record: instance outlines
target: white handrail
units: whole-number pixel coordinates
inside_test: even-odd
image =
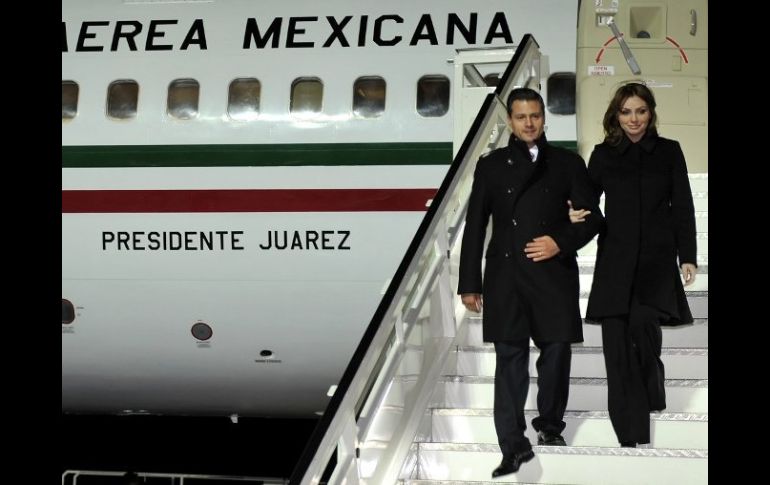
[[[507,115],[503,100],[514,87],[525,86],[539,88],[540,58],[537,43],[528,34],[519,46],[495,94],[489,94],[406,254],[339,385],[320,424],[291,479],[292,484],[319,484],[333,452],[337,449],[337,462],[327,484],[389,484],[397,481],[418,429],[455,340],[460,315],[451,283],[449,257],[458,251],[476,162],[483,153],[506,144]],[[407,382],[398,378],[407,350],[422,351],[419,369]],[[396,420],[387,413],[396,413]]]

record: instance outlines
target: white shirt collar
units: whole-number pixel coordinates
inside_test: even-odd
[[[536,145],[535,145],[531,147],[529,149],[533,163],[534,162],[538,159],[537,158],[539,151],[539,147]]]

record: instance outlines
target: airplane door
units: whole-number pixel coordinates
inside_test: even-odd
[[[652,89],[657,101],[658,128],[660,135],[680,141],[690,173],[708,173],[708,148],[705,142],[708,134],[708,13],[706,0],[684,0],[670,1],[636,0],[627,2],[620,0],[596,0],[592,2],[582,2],[579,13],[577,67],[577,128],[579,153],[587,160],[594,146],[603,140],[602,120],[611,97],[620,84],[633,80],[643,82]],[[633,73],[627,58],[609,26],[610,21],[616,25],[641,71],[638,75]]]

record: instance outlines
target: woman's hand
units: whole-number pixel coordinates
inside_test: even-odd
[[[571,200],[567,201],[569,209],[568,213],[571,223],[577,223],[584,222],[587,215],[592,213],[590,211],[585,209],[577,210],[573,209],[572,205]]]
[[[683,285],[688,286],[694,283],[697,273],[697,269],[695,265],[690,263],[685,263],[681,265],[682,277],[684,281]]]
[[[468,310],[478,313],[481,311],[483,305],[482,296],[479,294],[473,294],[469,293],[467,294],[462,294],[461,298],[464,305]]]

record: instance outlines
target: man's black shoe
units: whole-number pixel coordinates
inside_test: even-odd
[[[561,435],[557,433],[553,433],[545,431],[538,431],[538,445],[553,446],[566,446],[566,443],[564,439]]]
[[[621,447],[625,447],[636,448],[637,444],[636,442],[632,441],[627,441],[623,442],[620,442]]]
[[[492,478],[493,478],[517,472],[522,464],[527,462],[534,458],[534,453],[532,449],[517,453],[511,457],[503,458],[501,463],[492,473]]]

